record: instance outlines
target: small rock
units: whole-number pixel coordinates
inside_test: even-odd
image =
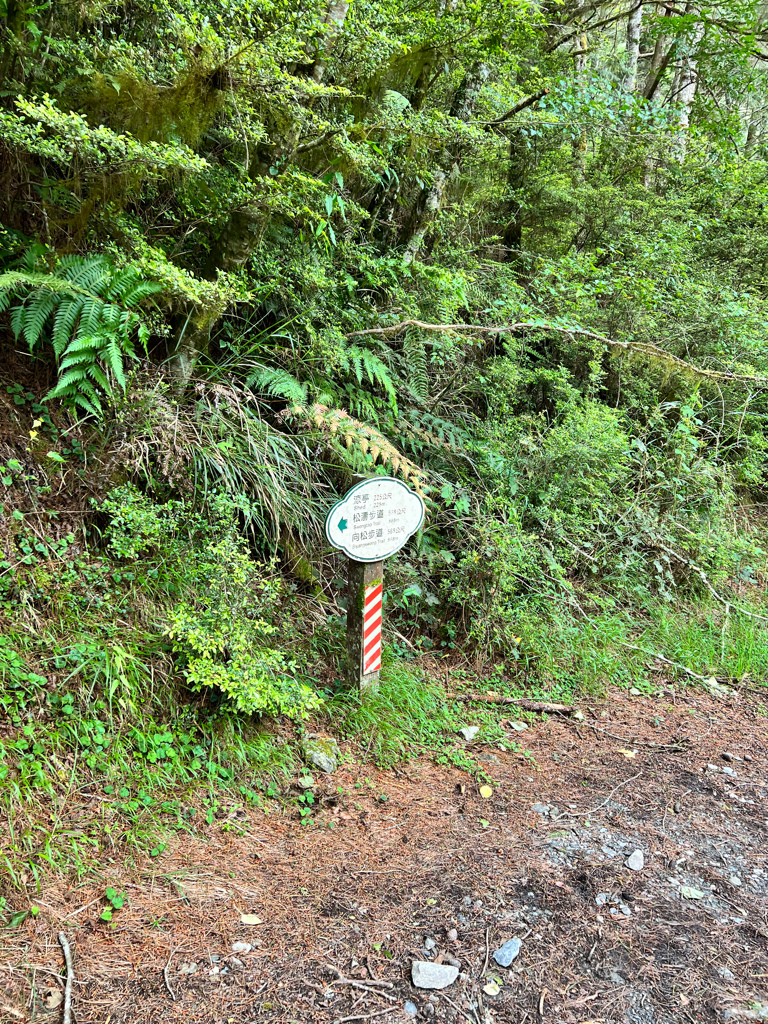
[[[676,815],[677,814],[681,813],[682,807],[681,803],[680,801],[676,801],[673,805],[673,811]]]
[[[723,773],[729,776],[736,776],[736,771],[732,767],[726,766],[721,769],[722,773]]]
[[[246,942],[239,941],[232,944],[232,952],[237,953],[245,953],[250,952],[253,948],[251,944]]]
[[[470,727],[465,727],[459,730],[460,733],[467,742],[472,741],[477,735],[479,731],[479,726],[468,726]]]
[[[243,967],[244,965],[242,961],[235,957],[230,957],[230,965],[237,967]]]
[[[626,980],[618,971],[612,970],[609,975],[609,979],[613,985],[622,985],[626,984]]]
[[[730,981],[735,980],[735,975],[728,968],[724,967],[720,967],[716,969],[718,974],[723,980]]]
[[[712,764],[707,764],[706,769],[710,772],[715,773],[719,773],[721,770],[719,766]]]
[[[458,939],[458,934],[457,929],[453,928],[447,931],[446,937],[449,942],[456,942]]]
[[[481,900],[476,900],[474,904],[474,909],[479,911],[483,906],[483,901]]]
[[[734,762],[734,755],[729,752],[723,752],[721,755],[722,759],[728,762]]]
[[[471,907],[472,905],[472,898],[469,896],[465,896],[462,901],[462,905],[466,907]]]
[[[217,963],[219,962],[221,958],[219,955],[215,954],[211,954],[209,958],[212,963]]]
[[[177,973],[184,975],[191,975],[197,972],[198,966],[197,962],[183,962],[177,970]]]
[[[606,845],[602,845],[601,849],[604,854],[610,858],[614,858],[619,854],[614,850]]]
[[[580,710],[576,710],[571,717],[574,721],[583,722],[584,720],[584,714]]]
[[[607,903],[609,896],[605,893],[599,893],[595,900],[597,906],[603,906]]]
[[[631,687],[629,691],[630,694],[634,696],[639,696],[641,695],[641,691],[636,687]]]
[[[418,1007],[414,1003],[410,1001],[406,1001],[404,1005],[404,1009],[407,1015],[414,1017],[418,1015]]]
[[[747,762],[752,762],[753,758],[750,754],[746,753],[743,756],[743,760]]]
[[[513,731],[518,732],[527,731],[529,727],[528,727],[527,723],[518,721],[509,721],[509,726]]]
[[[298,778],[297,783],[300,789],[304,790],[308,790],[313,788],[315,784],[315,780],[311,774],[304,774]]]
[[[737,887],[741,886],[743,884],[741,878],[733,873],[728,879],[731,885]]]
[[[626,866],[633,871],[641,871],[644,866],[644,856],[642,851],[636,849],[629,857],[626,862]]]
[[[493,954],[493,958],[498,965],[502,967],[509,967],[512,962],[518,955],[522,946],[521,940],[517,938],[512,938],[506,942],[498,949]]]
[[[446,958],[444,962],[459,969],[461,967],[461,963],[458,959],[452,958]]]
[[[537,802],[532,805],[532,810],[536,813],[543,815],[549,814],[549,807],[543,803]]]
[[[632,915],[632,912],[628,905],[619,901],[618,908],[623,915],[628,917]]]
[[[426,989],[443,989],[454,983],[459,973],[458,968],[452,965],[442,964],[436,964],[426,961],[414,961],[412,965],[412,981],[417,988]]]
[[[424,948],[428,951],[432,951],[436,948],[436,943],[434,939],[430,937],[426,937],[424,940]]]
[[[304,740],[303,751],[307,763],[327,774],[334,772],[337,768],[340,757],[340,751],[335,739],[328,737],[315,737]]]

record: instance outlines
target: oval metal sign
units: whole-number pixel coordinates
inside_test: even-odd
[[[351,558],[360,562],[378,562],[395,554],[420,527],[424,521],[425,507],[421,497],[400,480],[390,477],[373,477],[354,486],[331,509],[326,518],[325,527],[326,536],[331,545],[343,551]]]

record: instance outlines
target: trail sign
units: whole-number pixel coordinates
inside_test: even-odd
[[[348,555],[347,620],[347,680],[350,685],[364,689],[374,685],[378,680],[381,663],[381,636],[383,585],[383,560],[397,552],[424,522],[425,508],[422,498],[401,481],[391,477],[373,477],[359,480],[331,509],[326,518],[325,529],[328,542]]]
[[[401,481],[390,477],[373,477],[356,484],[332,507],[326,519],[326,536],[330,543],[356,561],[369,563],[378,562],[396,553],[419,528],[424,521],[425,507],[422,498]]]

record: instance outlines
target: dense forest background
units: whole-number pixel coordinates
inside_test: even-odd
[[[761,603],[766,574],[768,247],[768,16],[760,3],[407,0],[316,3],[2,0],[0,47],[0,304],[2,311],[0,646],[1,771],[17,797],[47,786],[76,759],[94,773],[154,770],[235,780],[238,763],[285,756],[280,735],[265,739],[253,715],[322,716],[342,730],[364,720],[385,757],[384,721],[404,721],[415,699],[437,723],[435,686],[401,673],[418,658],[492,679],[497,688],[558,696],[611,684],[652,688],[654,667],[704,679],[764,679],[768,653]],[[374,712],[336,690],[343,647],[345,566],[322,539],[324,514],[357,472],[398,474],[425,495],[426,527],[386,569],[389,686]]]

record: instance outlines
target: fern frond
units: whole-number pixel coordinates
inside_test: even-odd
[[[251,373],[246,380],[246,386],[258,393],[267,394],[273,397],[279,397],[295,403],[304,403],[307,399],[306,386],[301,384],[298,380],[284,369],[276,367],[258,366]]]

